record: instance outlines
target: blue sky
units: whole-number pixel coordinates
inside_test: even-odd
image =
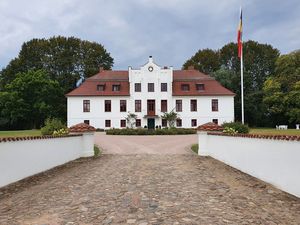
[[[200,49],[207,48],[217,49],[231,41],[236,41],[237,28],[239,16],[239,6],[243,5],[244,40],[252,39],[262,43],[268,43],[279,49],[282,54],[288,53],[300,48],[300,0],[254,0],[248,1],[232,0],[108,0],[12,0],[0,0],[0,68],[5,67],[11,59],[17,56],[23,42],[36,38],[50,37],[56,35],[73,36],[103,44],[107,50],[115,60],[114,69],[127,69],[128,66],[139,67],[146,61],[149,55],[153,56],[155,61],[160,65],[173,66],[180,69],[183,63]]]

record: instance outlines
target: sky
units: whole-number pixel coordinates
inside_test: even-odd
[[[23,43],[34,38],[48,38],[54,36],[72,36],[102,44],[114,59],[114,69],[127,69],[129,65],[137,69],[148,60],[148,56],[152,56],[157,64],[163,66],[172,66],[177,69],[182,67],[183,63],[201,49],[209,48],[218,49],[228,43],[236,40],[240,6],[243,6],[243,37],[244,41],[251,39],[263,43],[268,43],[279,49],[282,55],[300,48],[300,0],[294,0],[179,0],[25,0],[0,0],[0,69],[5,67],[13,58],[17,57]]]

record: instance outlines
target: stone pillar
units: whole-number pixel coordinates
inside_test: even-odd
[[[198,155],[201,156],[209,156],[211,150],[209,149],[208,148],[209,134],[208,136],[207,132],[219,132],[223,131],[223,127],[211,122],[209,122],[202,125],[201,125],[197,128],[198,132]]]
[[[209,149],[207,149],[207,142],[208,136],[206,131],[198,131],[198,155],[201,156],[209,156]]]
[[[81,124],[77,124],[69,128],[69,132],[75,134],[82,134],[82,150],[80,154],[81,157],[89,157],[94,156],[94,134],[96,130],[95,128],[89,125],[84,123],[79,123]]]

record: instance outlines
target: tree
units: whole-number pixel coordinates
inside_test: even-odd
[[[18,73],[13,81],[4,87],[5,91],[0,93],[0,112],[2,124],[8,128],[39,128],[47,117],[60,117],[65,111],[62,102],[63,90],[57,81],[51,80],[49,76],[45,71],[41,70],[33,71],[31,70],[25,73]]]
[[[130,128],[134,128],[136,123],[135,120],[136,122],[137,115],[133,113],[128,113],[127,117],[125,118],[127,122],[127,124],[128,124]]]
[[[300,81],[296,82],[292,89],[287,95],[285,102],[288,109],[288,110],[286,113],[287,117],[288,116],[290,124],[291,123],[300,123]]]
[[[197,53],[184,63],[183,68],[184,69],[188,69],[189,66],[193,66],[193,67],[201,72],[208,74],[210,74],[219,69],[220,65],[219,60],[219,56],[218,51],[215,51],[211,49],[202,49],[204,50],[199,50]]]
[[[161,117],[161,118],[166,120],[169,125],[169,127],[173,127],[175,126],[175,122],[178,117],[178,113],[176,113],[173,109],[172,111],[168,113],[169,112],[164,112],[164,113]]]
[[[62,93],[61,94],[56,103],[56,107],[60,113],[60,114],[56,116],[63,120],[66,120],[66,100],[64,95],[75,88],[75,83],[81,76],[85,76],[86,78],[95,74],[99,71],[99,67],[103,67],[105,69],[111,69],[114,60],[102,45],[94,42],[84,41],[74,37],[70,37],[68,38],[59,36],[46,39],[33,39],[23,44],[18,56],[9,63],[0,73],[0,92],[6,92],[7,87],[18,77],[19,80],[21,75],[25,75],[29,71],[44,70],[50,80],[58,82],[57,91]],[[14,97],[18,97],[20,95],[13,95]],[[33,122],[37,125],[40,123]],[[13,91],[11,88],[10,93]],[[37,92],[34,89],[33,92]],[[37,106],[41,108],[43,106]]]

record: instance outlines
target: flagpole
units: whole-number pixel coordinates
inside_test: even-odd
[[[243,77],[243,48],[241,48],[240,67],[241,65],[241,106],[242,110],[241,108],[242,114],[242,124],[244,124],[244,92]]]

